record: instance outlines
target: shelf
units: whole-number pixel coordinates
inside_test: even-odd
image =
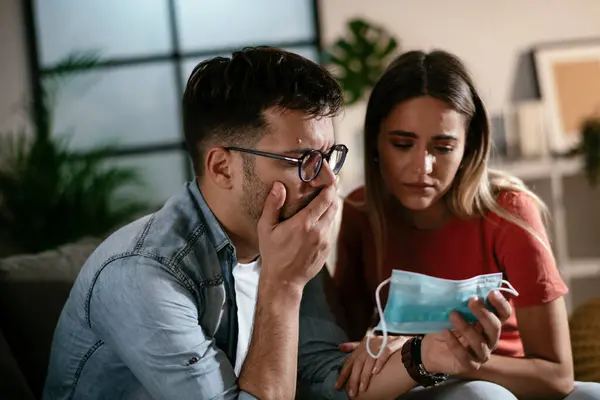
[[[583,279],[587,278],[596,277],[600,278],[600,258],[591,258],[589,259],[579,259],[569,260],[569,264],[562,268],[563,273],[567,274],[570,279]]]
[[[578,174],[583,168],[582,163],[582,159],[577,156],[572,158],[565,158],[557,159],[553,158],[535,159],[527,159],[511,161],[494,161],[490,163],[490,168],[500,170],[506,172],[524,180],[533,179],[542,179],[551,177],[551,171],[553,170],[562,176],[569,176]]]

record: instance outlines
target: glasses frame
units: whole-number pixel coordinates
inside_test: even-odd
[[[319,174],[324,160],[329,161],[334,151],[340,151],[342,154],[339,167],[331,170],[336,176],[344,165],[348,150],[347,146],[340,144],[336,144],[326,152],[314,149],[306,151],[298,158],[271,153],[257,150],[238,147],[225,147],[226,150],[242,152],[265,157],[290,162],[298,165],[298,177],[304,182],[308,183],[315,179]],[[302,166],[304,161],[313,154],[318,153],[321,155],[319,163],[316,168],[314,176],[309,179],[304,179],[302,176]]]

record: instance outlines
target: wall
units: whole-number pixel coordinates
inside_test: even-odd
[[[527,52],[536,44],[582,38],[600,37],[600,2],[596,0],[532,0],[524,1],[516,0],[492,1],[464,0],[447,1],[431,0],[321,0],[320,5],[323,44],[330,44],[344,32],[346,22],[353,17],[362,16],[382,25],[398,38],[402,50],[440,48],[455,53],[465,62],[474,77],[481,95],[491,114],[499,112],[511,102],[533,98],[537,95],[533,75],[533,67]],[[354,145],[357,140],[353,132],[362,124],[363,110],[348,109],[338,126],[338,132]],[[345,174],[354,176],[361,173],[352,169]],[[344,192],[357,185],[346,183]],[[352,154],[351,160],[355,160],[357,151]]]
[[[21,0],[0,0],[0,7],[0,61],[0,133],[9,128],[16,128],[22,125],[22,106],[29,93],[28,68],[21,4]]]
[[[497,110],[511,100],[531,97],[535,93],[529,64],[523,56],[534,44],[590,37],[600,37],[600,3],[596,0],[498,0],[494,1],[462,0],[447,1],[433,0],[324,0],[320,2],[323,43],[330,43],[343,32],[346,21],[355,16],[363,16],[383,25],[400,40],[402,50],[442,48],[456,54],[468,65],[476,80],[483,97],[491,111]]]
[[[323,44],[328,45],[344,32],[346,22],[353,17],[364,17],[385,27],[399,40],[402,51],[417,49],[428,50],[438,48],[453,52],[463,60],[473,75],[481,95],[491,114],[499,112],[511,102],[535,98],[537,94],[529,51],[538,44],[576,39],[600,37],[600,0],[497,0],[493,1],[465,0],[444,1],[436,0],[322,0],[320,4]],[[571,257],[596,258],[600,260],[600,213],[595,205],[600,197],[600,189],[590,190],[586,182],[580,177],[565,182],[569,250]],[[341,187],[343,195],[362,183],[361,127],[364,116],[364,103],[347,109],[343,117],[338,121],[336,129],[338,140],[347,144],[350,150],[341,178]],[[598,276],[594,290],[583,293],[579,287],[575,304],[587,297],[597,294],[600,281]],[[534,190],[544,192],[543,185],[533,185]]]

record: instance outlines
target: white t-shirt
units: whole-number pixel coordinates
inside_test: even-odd
[[[247,354],[252,334],[255,309],[256,305],[261,263],[260,258],[253,262],[246,264],[242,264],[238,263],[233,269],[234,284],[236,296],[238,324],[238,340],[237,345],[236,360],[234,368],[235,373],[238,377]]]

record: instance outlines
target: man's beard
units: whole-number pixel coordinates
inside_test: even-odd
[[[269,194],[272,187],[262,182],[258,176],[254,171],[254,165],[249,159],[245,157],[243,162],[244,172],[243,193],[242,204],[245,212],[253,223],[258,223],[263,211],[265,202]],[[280,211],[280,220],[283,221],[293,216],[311,202],[318,194],[320,190],[317,190],[306,198],[299,202],[291,203],[286,199],[284,204]]]

